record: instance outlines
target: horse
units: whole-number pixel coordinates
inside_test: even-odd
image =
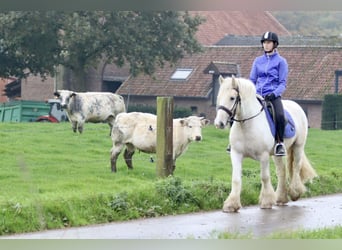
[[[289,196],[292,201],[298,200],[306,191],[305,183],[314,179],[317,175],[306,155],[304,151],[308,130],[308,123],[305,112],[296,102],[289,100],[282,100],[285,112],[290,115],[294,125],[295,133],[289,138],[284,137],[284,142],[286,149],[286,165],[284,164],[283,157],[274,156],[275,139],[270,128],[265,105],[265,101],[256,93],[256,89],[254,84],[251,80],[239,77],[230,77],[224,78],[220,75],[219,80],[219,90],[217,96],[216,116],[214,123],[216,128],[223,129],[232,121],[234,122],[230,128],[229,138],[231,147],[230,153],[232,169],[231,191],[223,205],[223,212],[237,212],[241,207],[240,197],[242,185],[242,162],[244,158],[250,158],[260,162],[261,174],[261,188],[259,198],[260,209],[272,209],[272,205],[285,206],[289,201]],[[271,183],[270,172],[270,159],[271,155],[276,166],[277,186],[275,192]],[[286,184],[289,179],[289,186]],[[287,176],[288,171],[289,178]]]

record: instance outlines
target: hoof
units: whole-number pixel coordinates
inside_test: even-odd
[[[241,207],[241,205],[240,204],[232,205],[224,204],[223,208],[223,212],[228,213],[234,213],[238,212]]]
[[[301,193],[294,190],[291,190],[289,194],[290,198],[292,201],[296,201],[300,198],[301,194]]]
[[[287,202],[279,202],[281,201],[275,203],[277,204],[275,205],[280,206],[287,206]]]
[[[293,201],[297,201],[300,197],[300,195],[294,195],[292,196],[291,197],[292,202]]]
[[[260,208],[263,209],[272,209],[272,206],[274,205],[270,204],[266,204],[264,205],[260,205]]]
[[[230,207],[228,208],[223,208],[223,210],[221,210],[225,213],[237,213],[239,210],[239,208],[234,208]]]

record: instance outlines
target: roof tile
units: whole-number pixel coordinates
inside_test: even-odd
[[[220,61],[239,65],[240,72],[242,77],[248,78],[251,66],[254,58],[262,53],[260,46],[250,47],[228,46],[211,46],[205,48],[204,52],[185,57],[181,60],[173,67],[166,66],[157,70],[153,78],[146,75],[142,75],[135,78],[130,78],[124,82],[117,92],[123,95],[166,96],[193,97],[206,98],[208,93],[211,88],[212,75],[203,73],[210,63]],[[286,58],[289,65],[289,73],[287,85],[287,89],[283,98],[307,100],[322,100],[325,94],[333,94],[335,89],[335,71],[342,69],[342,47],[299,47],[285,46],[279,48],[279,53]],[[171,80],[170,77],[176,67],[195,68],[189,79],[184,81],[180,80]],[[339,93],[342,93],[342,82],[339,87]]]

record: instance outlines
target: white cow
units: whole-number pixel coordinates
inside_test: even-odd
[[[157,122],[157,116],[149,113],[133,112],[129,113],[121,113],[116,117],[111,136],[113,144],[111,151],[111,168],[112,172],[117,172],[116,164],[118,156],[125,145],[124,158],[129,169],[133,169],[132,157],[136,149],[146,153],[156,153],[157,134],[156,130]],[[189,144],[193,141],[198,141],[202,140],[202,127],[209,124],[209,120],[202,118],[204,117],[190,116],[186,118],[173,119],[173,171],[175,168],[175,162],[178,157],[187,150]]]
[[[107,92],[76,92],[68,90],[58,90],[53,94],[61,100],[61,107],[65,109],[70,122],[72,123],[72,128],[75,133],[78,130],[81,134],[83,131],[83,126],[85,122],[91,122],[95,123],[100,122],[107,122],[110,127],[110,133],[114,123],[115,118],[117,114],[122,112],[126,112],[126,110],[123,97],[119,95],[113,93]]]

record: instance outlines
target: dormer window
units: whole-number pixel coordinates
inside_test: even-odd
[[[172,73],[171,80],[187,80],[191,73],[192,73],[193,69],[189,68],[177,68],[173,74]]]

